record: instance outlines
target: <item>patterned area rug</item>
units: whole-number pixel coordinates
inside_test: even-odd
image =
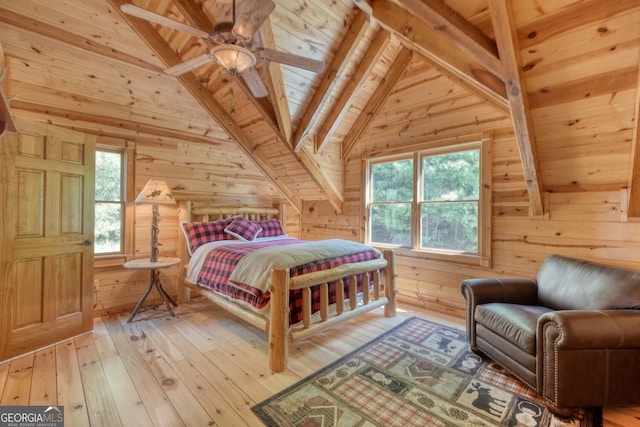
[[[554,417],[530,389],[508,374],[498,364],[484,359],[470,351],[464,332],[414,317],[348,355],[252,408],[267,426],[302,426],[306,427],[351,426],[371,427],[376,426],[518,426],[597,426],[602,424],[601,410],[576,410],[572,419]]]

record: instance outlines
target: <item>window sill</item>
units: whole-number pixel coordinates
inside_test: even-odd
[[[467,265],[476,267],[489,268],[491,267],[491,262],[490,258],[480,257],[482,256],[461,253],[439,252],[414,249],[392,245],[386,245],[374,244],[368,243],[380,250],[394,248],[397,256],[423,259],[428,260],[448,262]]]
[[[117,254],[113,255],[99,255],[95,256],[94,261],[94,269],[109,268],[118,266],[122,266],[127,260],[131,258],[131,257],[124,254]]]

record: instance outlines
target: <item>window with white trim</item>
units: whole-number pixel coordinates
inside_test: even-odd
[[[367,243],[376,246],[396,247],[399,254],[404,254],[488,266],[490,256],[490,185],[482,185],[490,180],[489,141],[479,141],[449,147],[423,150],[405,154],[372,158],[367,160],[367,195],[366,199],[367,225]]]

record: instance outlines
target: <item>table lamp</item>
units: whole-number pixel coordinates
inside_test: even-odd
[[[149,179],[135,200],[135,204],[152,203],[151,240],[151,251],[150,262],[157,262],[159,253],[158,244],[158,238],[159,230],[158,226],[159,214],[159,204],[175,205],[175,201],[174,196],[165,181]]]

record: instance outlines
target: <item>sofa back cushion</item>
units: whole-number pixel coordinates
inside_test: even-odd
[[[557,255],[549,255],[545,260],[537,275],[539,304],[555,309],[605,310],[612,309],[640,309],[640,271],[604,265]]]

